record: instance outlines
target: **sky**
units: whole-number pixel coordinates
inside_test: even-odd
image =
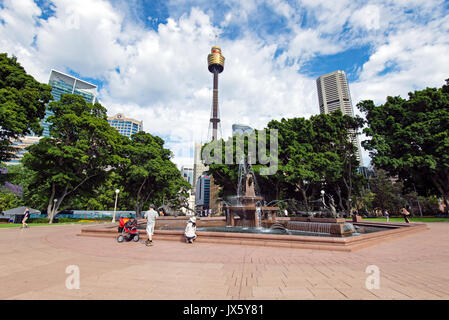
[[[369,1],[329,0],[224,0],[218,1],[194,0],[0,0],[0,51],[16,56],[27,72],[41,82],[48,83],[51,68],[61,71],[98,85],[98,99],[111,116],[117,113],[143,121],[144,131],[160,136],[174,155],[173,161],[179,166],[193,164],[194,143],[207,141],[212,97],[212,75],[207,69],[207,56],[214,45],[220,46],[225,59],[225,67],[219,78],[219,105],[223,138],[230,137],[233,123],[246,124],[262,130],[270,120],[297,117],[309,117],[319,113],[316,79],[319,75],[342,69],[347,74],[355,114],[361,115],[356,106],[358,102],[369,99],[378,104],[384,103],[387,96],[400,96],[406,99],[409,91],[442,86],[449,75],[449,0],[375,0]],[[370,161],[368,153],[362,149],[363,162],[367,166]]]

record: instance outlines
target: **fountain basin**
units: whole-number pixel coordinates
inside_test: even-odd
[[[339,237],[332,235],[315,234],[307,233],[310,235],[294,235],[270,233],[244,233],[240,229],[239,232],[205,231],[197,231],[198,238],[195,242],[202,243],[211,243],[281,247],[326,250],[337,251],[353,251],[372,246],[384,241],[387,241],[405,236],[411,234],[424,231],[428,229],[426,225],[421,223],[395,223],[361,222],[363,223],[352,223],[356,229],[365,229],[365,233],[357,233],[350,236]],[[173,219],[157,219],[157,228],[163,227],[164,223],[170,220],[172,222],[172,230],[155,229],[153,238],[155,241],[162,240],[170,240],[184,242],[184,231],[182,227],[174,227],[181,221],[185,224],[187,217],[178,217]],[[112,223],[83,227],[79,236],[87,236],[113,238],[117,238],[117,223],[113,224]],[[225,218],[210,219],[200,218],[197,220],[199,228],[201,223],[205,227],[209,227],[208,223],[220,224],[220,228],[225,228]],[[139,231],[142,239],[146,239],[146,233],[143,229]]]

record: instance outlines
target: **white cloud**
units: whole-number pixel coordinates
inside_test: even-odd
[[[216,35],[221,35],[218,41],[226,58],[225,67],[219,82],[219,102],[223,136],[230,136],[232,123],[244,123],[262,129],[270,119],[297,116],[308,117],[319,112],[314,78],[297,73],[301,65],[313,57],[338,53],[363,44],[372,46],[370,59],[359,70],[359,79],[350,85],[354,106],[359,100],[370,99],[381,104],[387,95],[406,95],[408,91],[429,86],[440,86],[449,75],[448,53],[449,21],[438,8],[442,5],[442,0],[422,1],[382,0],[358,2],[350,1],[301,0],[294,4],[283,0],[268,0],[264,2],[274,13],[285,18],[285,28],[280,32],[273,30],[262,34],[252,28],[251,21],[263,21],[263,17],[257,16],[260,2],[228,0],[223,1],[220,12],[214,11],[214,4],[209,1],[176,0],[168,3],[170,17],[155,30],[146,28],[144,22],[138,20],[140,5],[133,1],[128,2],[99,0],[52,0],[54,14],[46,20],[41,17],[42,10],[31,0],[5,0],[0,11],[0,51],[15,54],[28,72],[42,82],[46,82],[51,68],[79,73],[81,77],[96,78],[104,83],[99,98],[112,115],[118,112],[144,121],[144,130],[165,137],[179,164],[193,162],[193,142],[206,140],[212,97],[212,75],[208,72],[206,59]],[[222,35],[237,26],[238,32],[231,41]],[[215,15],[220,15],[223,20],[217,21]],[[283,52],[274,58],[280,48]]]
[[[367,30],[376,30],[380,28],[380,10],[378,6],[374,5],[368,5],[354,12],[349,20],[356,26],[361,27]]]

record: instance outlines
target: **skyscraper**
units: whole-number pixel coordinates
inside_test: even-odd
[[[130,118],[126,118],[123,113],[119,113],[115,115],[107,118],[108,122],[110,125],[118,130],[120,134],[129,137],[133,134],[143,130],[143,122]]]
[[[199,178],[196,185],[196,189],[195,202],[196,209],[203,210],[207,209],[206,210],[210,208],[210,178],[207,174],[202,174]]]
[[[253,128],[250,127],[250,126],[242,124],[233,124],[232,127],[232,133],[233,135],[238,134],[246,134],[244,133],[250,134],[253,132]]]
[[[195,143],[194,154],[194,158],[193,179],[193,183],[192,188],[195,193],[196,191],[196,185],[203,172],[207,171],[208,169],[204,164],[202,161],[201,156],[201,152],[202,144],[197,142],[198,143]]]
[[[49,80],[49,84],[52,88],[51,92],[55,101],[60,101],[62,94],[76,94],[80,95],[89,103],[95,103],[97,91],[97,86],[77,78],[52,69]],[[14,154],[14,158],[7,164],[18,164],[26,152],[25,148],[30,145],[37,143],[41,137],[37,137],[33,132],[30,136],[26,136],[18,140],[14,141],[14,144],[19,150]],[[44,118],[42,121],[43,131],[42,137],[50,137],[50,132],[49,128],[50,124],[47,120],[49,116],[53,115],[53,112],[49,111],[47,107]]]
[[[316,81],[317,85],[318,96],[320,112],[322,114],[329,114],[338,110],[347,115],[354,116],[353,108],[348,84],[346,75],[344,71],[338,70],[318,77]],[[363,166],[361,152],[361,148],[358,136],[353,133],[352,134],[351,140],[357,148],[356,157],[360,165]]]
[[[188,182],[192,185],[193,185],[193,176],[194,170],[193,166],[182,166],[180,170],[182,177]]]
[[[51,92],[54,98],[54,101],[60,101],[62,94],[76,94],[81,95],[85,99],[87,103],[94,103],[96,99],[97,91],[97,86],[84,81],[77,78],[52,69],[50,75],[49,84],[52,88]],[[47,110],[44,118],[42,124],[44,128],[43,135],[45,137],[50,137],[49,126],[49,122],[47,120],[49,116],[53,115],[52,111]]]

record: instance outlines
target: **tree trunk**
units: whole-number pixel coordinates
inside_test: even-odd
[[[339,201],[339,206],[343,212],[344,210],[345,212],[345,209],[343,205],[341,193],[341,189],[340,186],[337,185],[336,191]]]

